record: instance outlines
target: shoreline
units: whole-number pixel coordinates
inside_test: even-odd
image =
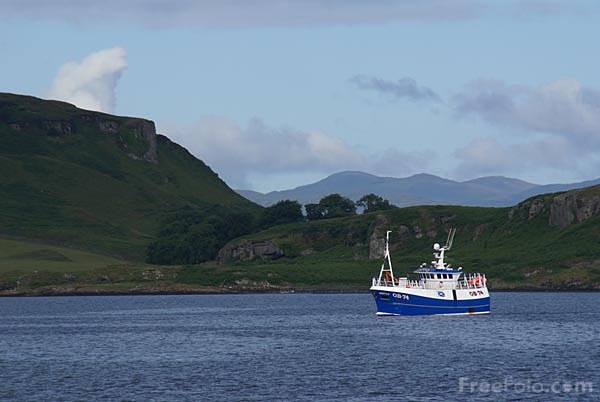
[[[116,291],[94,289],[54,289],[34,289],[22,292],[0,292],[0,298],[40,297],[101,296],[140,296],[159,295],[163,296],[178,295],[234,295],[257,294],[350,294],[369,293],[369,288],[299,288],[266,289],[244,288],[236,289],[214,288],[192,289],[194,288],[176,290],[172,289],[152,289],[128,291],[114,290]],[[524,287],[522,288],[505,288],[489,289],[490,293],[540,292],[553,293],[591,293],[600,292],[600,289],[588,288],[561,288],[547,289],[531,287]]]

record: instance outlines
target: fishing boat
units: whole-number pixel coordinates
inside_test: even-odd
[[[428,264],[424,263],[413,272],[418,275],[416,279],[394,276],[389,247],[389,236],[392,231],[387,231],[384,258],[378,277],[373,278],[370,290],[375,299],[377,307],[377,315],[457,315],[490,314],[490,300],[485,273],[464,273],[461,266],[455,269],[445,262],[445,253],[451,249],[456,229],[450,229],[446,243],[442,248],[437,242],[433,246],[435,260]]]

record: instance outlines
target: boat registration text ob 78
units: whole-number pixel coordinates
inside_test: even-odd
[[[419,275],[417,279],[410,279],[406,277],[395,277],[393,271],[389,248],[389,236],[392,231],[387,231],[384,258],[378,277],[373,278],[370,290],[375,299],[377,307],[377,315],[450,315],[473,314],[490,314],[490,299],[485,275],[481,273],[464,273],[461,267],[454,269],[444,262],[445,253],[451,249],[456,229],[450,229],[445,247],[441,247],[437,242],[433,247],[435,260],[428,264],[422,264],[420,268],[413,272]]]

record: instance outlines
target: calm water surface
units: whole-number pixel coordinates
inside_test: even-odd
[[[434,317],[375,317],[375,304],[370,294],[315,295],[307,294],[261,295],[8,298],[0,299],[0,401],[252,401],[375,401],[530,400],[599,401],[600,397],[600,293],[492,293],[492,314],[488,316]]]

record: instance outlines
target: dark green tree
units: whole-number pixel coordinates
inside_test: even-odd
[[[165,221],[156,238],[147,248],[146,261],[150,263],[170,265],[177,264],[195,264],[214,259],[220,249],[231,239],[251,232],[256,229],[254,218],[251,214],[241,211],[234,211],[219,206],[215,206],[205,209],[182,208]]]
[[[264,209],[261,218],[261,227],[267,227],[301,221],[305,218],[302,213],[302,205],[296,201],[284,200]]]
[[[360,207],[364,208],[364,213],[367,213],[376,211],[385,210],[393,208],[393,205],[389,203],[388,199],[383,199],[382,197],[372,193],[363,196],[357,201],[356,205]]]
[[[356,213],[356,204],[351,200],[338,194],[330,194],[320,200],[318,204],[306,204],[305,206],[306,216],[308,220],[314,220],[325,219],[355,215]]]
[[[306,217],[308,221],[323,219],[323,211],[322,207],[318,204],[314,203],[310,203],[312,204],[307,204],[304,206],[306,213]]]
[[[322,211],[322,215],[324,219],[340,217],[354,215],[356,214],[356,207],[355,203],[351,200],[338,194],[330,194],[320,200],[319,205]]]

